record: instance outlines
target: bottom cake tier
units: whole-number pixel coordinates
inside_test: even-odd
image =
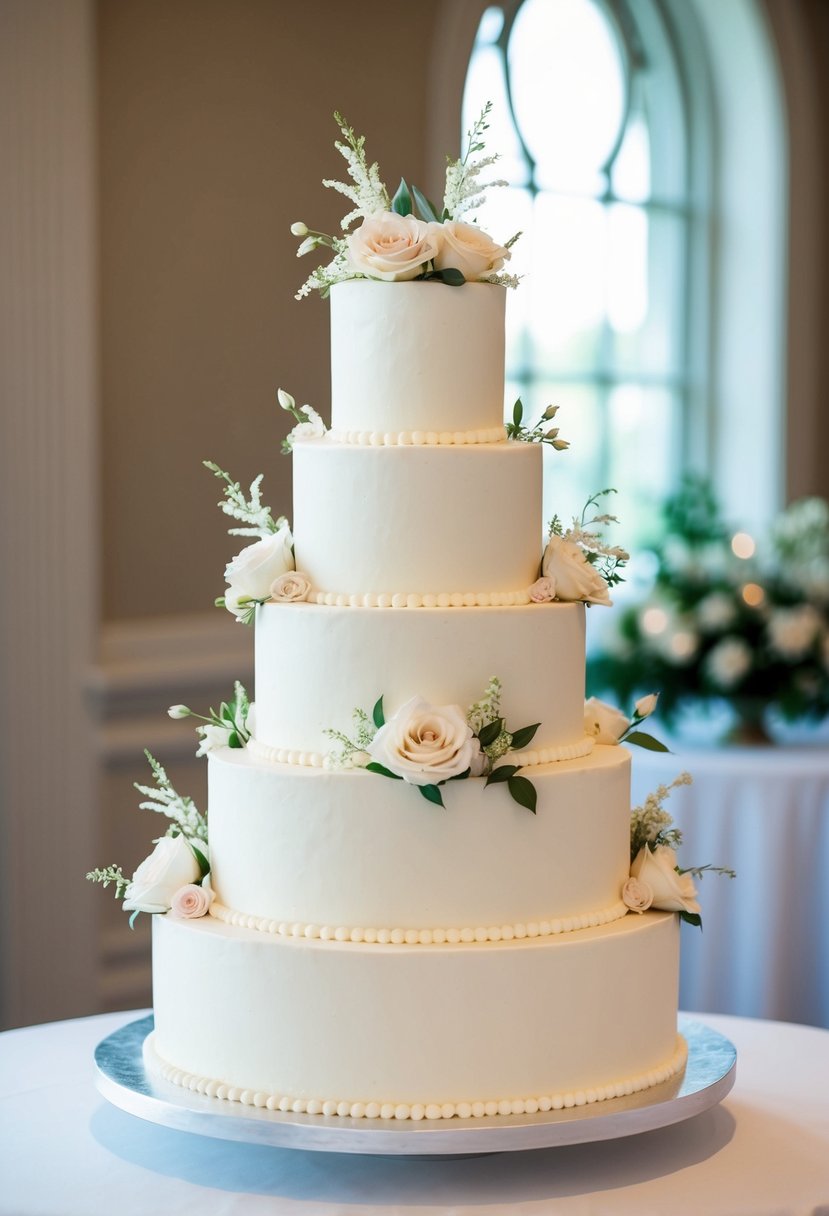
[[[422,1118],[521,1113],[599,1101],[657,1085],[684,1067],[685,1047],[676,1030],[679,931],[675,914],[650,912],[558,937],[436,946],[384,945],[274,936],[204,918],[190,921],[162,915],[153,918],[154,1033],[147,1045],[147,1063],[170,1080],[216,1097],[276,1109],[327,1115]]]

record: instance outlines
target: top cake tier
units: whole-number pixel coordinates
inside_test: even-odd
[[[446,434],[490,433],[503,439],[504,344],[505,288],[493,284],[467,283],[460,287],[428,282],[374,282],[355,280],[336,284],[331,291],[332,432],[347,435],[410,435],[414,432]]]

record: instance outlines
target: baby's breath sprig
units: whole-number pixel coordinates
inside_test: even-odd
[[[381,211],[389,211],[390,204],[388,192],[381,179],[377,162],[368,165],[365,153],[365,137],[357,135],[339,112],[335,112],[334,117],[346,142],[335,141],[335,146],[345,159],[349,175],[355,184],[351,185],[332,179],[323,179],[323,185],[339,192],[355,203],[354,209],[345,216],[341,222],[342,230],[347,230],[353,221],[361,217],[366,218]]]
[[[673,827],[673,817],[664,809],[663,804],[669,797],[673,789],[692,783],[692,776],[687,772],[682,772],[668,785],[660,784],[655,791],[648,794],[643,805],[632,808],[631,815],[631,861],[635,858],[643,846],[647,845],[652,849],[663,845],[675,850],[682,844],[682,835],[679,829]]]
[[[124,875],[121,867],[115,865],[104,868],[96,868],[86,874],[86,879],[93,882],[102,884],[104,889],[112,883],[115,883],[115,897],[117,901],[122,899],[125,891],[131,880]]]
[[[339,752],[332,751],[326,757],[327,766],[333,768],[349,768],[363,765],[355,763],[364,759],[363,755],[376,734],[378,727],[365,710],[358,708],[353,711],[354,732],[352,737],[335,729],[325,729],[323,733],[339,746]]]
[[[523,403],[519,397],[515,403],[511,420],[506,425],[507,438],[524,442],[534,442],[545,443],[557,451],[562,451],[568,449],[570,445],[568,441],[559,438],[559,427],[545,427],[545,424],[551,422],[557,414],[559,407],[552,405],[548,406],[537,423],[531,428],[525,425],[523,421]]]
[[[499,179],[483,183],[479,181],[481,172],[497,162],[500,157],[496,154],[474,159],[475,155],[485,148],[484,133],[489,129],[488,118],[493,105],[488,101],[468,132],[466,150],[460,159],[447,158],[446,179],[443,204],[444,210],[443,219],[457,220],[464,214],[478,208],[483,201],[485,192],[488,188],[508,185],[507,181]]]
[[[217,504],[223,513],[246,524],[244,528],[228,528],[229,535],[255,536],[262,539],[277,531],[288,522],[284,516],[274,519],[268,506],[262,505],[260,487],[264,474],[259,474],[251,484],[246,498],[239,482],[234,482],[229,474],[212,461],[205,460],[202,464],[218,478],[225,482],[224,499]]]
[[[207,821],[199,811],[191,798],[179,795],[174,788],[165,770],[146,748],[145,755],[149,763],[156,781],[156,787],[134,783],[136,790],[145,796],[145,801],[139,803],[139,809],[146,809],[166,815],[189,842],[196,841],[207,842]],[[175,829],[172,825],[167,834],[175,834]]]

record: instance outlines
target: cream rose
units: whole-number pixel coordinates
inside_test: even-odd
[[[480,749],[461,709],[454,705],[434,707],[418,696],[402,706],[399,711],[380,728],[367,749],[371,759],[410,783],[418,785],[434,784],[458,775],[470,768]]]
[[[653,894],[652,907],[668,911],[683,911],[699,914],[700,907],[696,900],[697,892],[690,874],[679,874],[676,868],[676,856],[673,850],[666,846],[657,846],[654,850],[644,844],[631,865],[630,876],[648,885]]]
[[[584,552],[579,545],[554,534],[549,540],[542,559],[542,575],[554,579],[557,599],[565,601],[580,601],[607,606],[611,605],[607,583],[587,559]]]
[[[347,242],[349,262],[354,270],[371,278],[386,281],[408,281],[420,274],[426,264],[434,259],[440,249],[439,241],[430,226],[412,216],[401,216],[393,212],[383,212],[364,220],[362,225],[348,236]]]
[[[183,918],[190,919],[203,917],[207,912],[214,898],[214,893],[210,887],[188,883],[178,889],[172,897],[170,910],[173,915]]]
[[[246,547],[230,561],[225,570],[225,578],[229,586],[225,599],[227,608],[238,616],[245,599],[264,600],[269,597],[272,583],[280,575],[294,569],[293,540],[290,528],[284,523],[276,532]]]
[[[621,899],[631,911],[641,914],[653,904],[653,892],[649,885],[638,878],[629,877],[622,886]]]
[[[195,882],[200,877],[200,870],[192,849],[183,835],[165,836],[158,841],[152,854],[138,866],[125,892],[124,910],[151,913],[165,913],[171,906],[173,897],[177,890],[187,884]]]
[[[585,734],[594,738],[597,743],[602,744],[614,745],[618,743],[621,737],[631,724],[630,720],[619,710],[595,697],[591,697],[584,703],[584,722]]]
[[[277,602],[289,602],[302,601],[307,598],[311,586],[310,581],[304,574],[291,571],[280,575],[272,583],[270,589],[270,599]]]
[[[433,223],[429,225],[439,245],[439,250],[434,259],[435,269],[457,268],[467,281],[474,281],[486,274],[500,269],[510,257],[510,250],[495,243],[489,235],[473,224],[457,221],[447,221],[441,224]]]
[[[554,580],[546,576],[538,579],[529,589],[528,593],[531,601],[535,603],[551,602],[555,597],[556,590]]]

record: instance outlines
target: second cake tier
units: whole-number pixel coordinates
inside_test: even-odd
[[[363,771],[331,772],[257,762],[247,752],[222,749],[210,753],[209,792],[212,882],[216,895],[215,916],[272,934],[411,944],[557,935],[611,921],[626,914],[620,892],[629,870],[629,755],[625,749],[601,746],[586,758],[526,770],[538,792],[537,815],[513,802],[503,785],[486,786],[481,777],[444,785],[445,808],[424,801],[414,786]]]

